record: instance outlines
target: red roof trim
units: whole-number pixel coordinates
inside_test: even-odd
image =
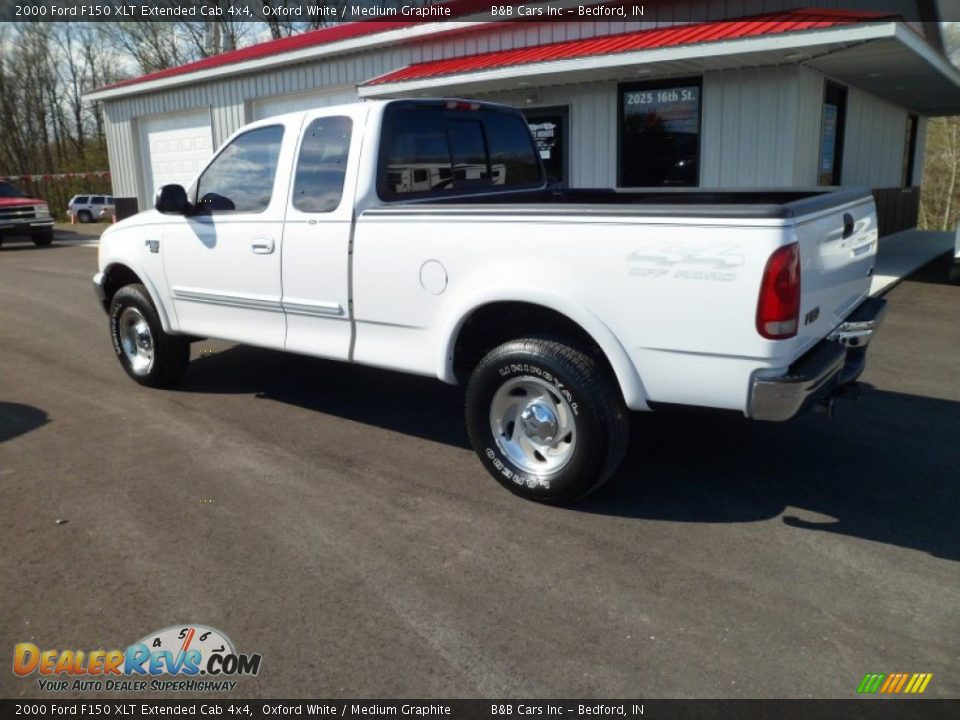
[[[428,23],[422,19],[397,21],[366,21],[350,22],[261,43],[241,49],[230,51],[179,66],[120,81],[97,89],[96,92],[121,88],[248,61],[260,59],[307,48],[331,44],[336,42]],[[451,9],[450,18],[461,17],[483,11],[489,11],[490,0],[451,0],[440,5]],[[525,0],[499,0],[504,5],[520,5]]]
[[[753,16],[749,18],[652,29],[630,33],[553,43],[536,46],[433,61],[408,66],[368,81],[365,86],[370,86],[501,68],[538,62],[545,62],[619,53],[779,34],[873,21],[891,17],[888,13],[872,12],[852,12],[811,9],[804,9],[788,12]]]

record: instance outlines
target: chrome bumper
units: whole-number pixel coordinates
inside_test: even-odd
[[[782,376],[753,378],[747,414],[757,420],[780,421],[788,420],[815,404],[836,394],[859,378],[865,367],[867,346],[886,314],[887,304],[883,299],[869,298],[823,340],[791,366]]]

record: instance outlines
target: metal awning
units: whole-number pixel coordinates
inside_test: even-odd
[[[801,64],[925,115],[960,114],[960,72],[904,22],[889,19],[877,20],[877,13],[850,13],[810,10],[753,17],[747,20],[702,23],[641,31],[420,63],[396,70],[371,80],[357,89],[361,97],[483,93],[538,86],[698,74],[727,69]]]

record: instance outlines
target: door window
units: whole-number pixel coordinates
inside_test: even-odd
[[[567,170],[566,166],[567,146],[567,107],[541,108],[523,111],[528,123],[546,172],[549,184],[567,186]]]
[[[664,83],[645,83],[620,86],[620,105],[619,186],[626,187],[697,186],[699,181],[701,91],[699,79]]]
[[[352,129],[352,120],[346,116],[317,118],[308,126],[302,142],[295,175],[292,203],[295,208],[303,212],[316,213],[331,212],[339,206],[342,196]]]
[[[202,174],[198,182],[196,195],[198,211],[219,214],[229,212],[259,213],[266,210],[271,201],[283,134],[283,126],[269,126],[254,129],[239,136],[222,151],[218,155]]]

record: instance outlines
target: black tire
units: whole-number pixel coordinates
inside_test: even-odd
[[[31,236],[34,244],[38,247],[45,247],[52,244],[54,237],[54,232],[52,228],[39,232],[35,233]]]
[[[949,273],[948,277],[948,281],[952,284],[960,284],[960,261],[955,260],[952,264]]]
[[[80,210],[77,214],[78,222],[85,223],[93,223],[93,218],[92,213],[88,210]]]
[[[109,320],[111,337],[114,349],[123,368],[132,379],[141,385],[158,388],[174,385],[184,377],[189,363],[190,345],[187,338],[165,333],[156,310],[144,286],[140,284],[132,284],[123,287],[116,292],[110,302]],[[149,331],[149,362],[145,361],[144,345],[133,342],[134,349],[129,348],[131,334],[137,335],[135,322],[144,321]],[[129,342],[125,350],[125,339]],[[145,337],[142,332],[137,338]]]
[[[508,342],[492,350],[473,371],[466,392],[466,422],[471,443],[484,466],[497,481],[517,495],[540,502],[568,502],[590,493],[609,479],[622,460],[629,439],[629,415],[618,387],[607,368],[589,355],[557,340],[526,338]],[[538,427],[556,429],[555,446],[549,446],[545,453],[557,452],[562,466],[550,467],[551,459],[535,451],[532,457],[517,457],[515,438],[519,432],[526,438],[545,439],[528,433],[527,420],[536,423],[541,418],[517,411],[526,404],[527,411],[536,400],[538,388],[546,392],[547,405],[560,412],[546,415],[547,424]],[[505,401],[509,407],[502,419],[492,404],[496,401],[500,409]],[[567,415],[567,422],[548,424],[562,415]],[[498,434],[494,427],[496,422],[503,431]],[[514,448],[513,458],[504,448]],[[563,426],[573,428],[567,434]],[[512,414],[513,422],[504,420]]]

